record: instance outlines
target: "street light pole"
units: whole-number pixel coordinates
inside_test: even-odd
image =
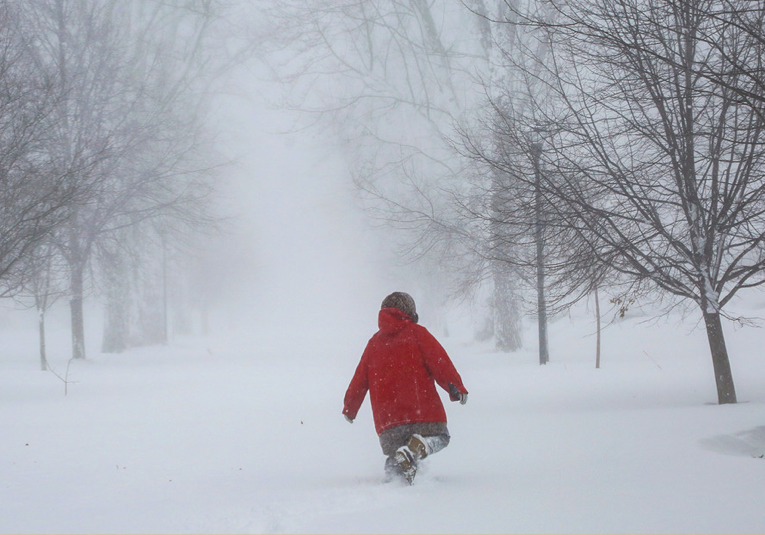
[[[544,244],[543,232],[544,228],[542,205],[540,159],[542,148],[542,142],[533,142],[531,146],[535,177],[535,231],[536,253],[537,297],[538,328],[539,334],[539,365],[547,364],[549,360],[545,287]]]

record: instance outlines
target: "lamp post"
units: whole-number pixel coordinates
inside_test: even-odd
[[[539,333],[539,364],[543,365],[549,362],[545,289],[544,242],[544,225],[542,205],[540,157],[542,150],[542,144],[539,140],[531,143],[531,152],[535,176],[535,233],[536,255],[537,297],[538,329]]]

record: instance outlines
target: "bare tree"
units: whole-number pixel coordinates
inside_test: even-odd
[[[537,317],[539,361],[542,365],[549,361],[547,318],[547,275],[545,243],[548,239],[545,222],[544,201],[538,183],[542,171],[539,161],[541,147],[539,130],[542,125],[534,121],[533,102],[544,101],[545,85],[539,78],[545,73],[544,62],[550,48],[544,33],[530,26],[517,24],[517,20],[536,14],[544,20],[554,14],[544,2],[500,1],[496,10],[491,10],[482,2],[473,3],[474,9],[484,23],[482,33],[488,42],[489,64],[488,75],[483,82],[483,89],[490,102],[480,128],[485,138],[479,150],[465,132],[477,127],[475,118],[462,124],[463,143],[458,143],[458,150],[468,149],[463,155],[477,162],[478,168],[472,175],[472,190],[466,194],[474,200],[462,206],[461,213],[466,220],[486,221],[487,235],[476,235],[479,248],[483,240],[484,256],[488,258],[494,285],[520,287],[534,291],[536,296],[533,306],[527,301],[525,308]],[[504,320],[520,321],[521,292],[515,288],[502,294]],[[520,347],[520,340],[507,335],[521,330],[514,327],[505,335],[500,327],[496,343],[510,349]],[[514,179],[517,172],[526,172],[536,178],[532,189]],[[506,135],[504,123],[511,123],[516,138]],[[507,165],[493,165],[489,162],[501,160]],[[515,117],[524,117],[528,121],[521,123]],[[529,271],[529,259],[534,263]]]
[[[615,280],[590,252],[590,247],[583,235],[575,231],[553,206],[555,199],[547,193],[548,183],[561,183],[554,170],[546,168],[541,162],[541,143],[534,130],[535,122],[524,123],[510,108],[491,105],[481,129],[462,132],[461,153],[475,163],[479,176],[493,176],[489,189],[475,187],[470,196],[461,200],[461,214],[467,225],[491,228],[493,239],[481,241],[480,236],[485,234],[479,229],[474,240],[483,246],[479,254],[495,265],[500,265],[513,272],[525,288],[523,304],[529,314],[538,318],[539,362],[544,365],[549,361],[546,314],[559,314],[584,298],[606,280],[613,284]]]
[[[168,339],[168,327],[165,296],[166,268],[162,241],[152,232],[150,225],[133,225],[111,234],[108,240],[102,240],[99,244],[97,256],[105,300],[105,317],[102,347],[103,353],[118,353],[132,347],[166,343]]]
[[[24,263],[28,255],[58,226],[66,220],[68,207],[78,201],[79,190],[68,182],[64,173],[57,172],[47,151],[51,138],[47,126],[57,101],[57,87],[47,72],[35,69],[36,59],[28,30],[18,9],[8,2],[0,4],[0,192],[0,296],[11,295],[23,286],[27,271]]]
[[[23,264],[25,273],[23,290],[15,297],[20,302],[28,305],[30,299],[37,313],[40,360],[42,372],[48,370],[45,317],[49,309],[54,305],[57,300],[65,295],[66,291],[65,277],[66,269],[58,250],[49,237],[41,242],[24,257]]]
[[[543,188],[558,216],[587,243],[592,257],[639,284],[648,285],[680,302],[694,302],[703,317],[710,345],[719,403],[735,403],[736,395],[721,320],[726,305],[740,291],[765,283],[765,232],[765,156],[763,140],[764,87],[756,82],[762,72],[762,59],[753,45],[763,33],[761,8],[753,9],[751,2],[719,2],[715,0],[688,0],[666,3],[620,0],[606,3],[580,0],[556,4],[557,23],[530,17],[521,22],[545,30],[555,52],[546,68],[551,73],[546,84],[556,105],[536,102],[535,112],[557,128],[541,159],[546,168],[554,170],[554,176],[544,176]]]
[[[432,274],[434,264],[442,267],[443,282],[435,293],[443,294],[446,286],[456,298],[486,293],[464,284],[490,287],[492,316],[489,329],[502,351],[520,348],[520,319],[515,274],[500,264],[485,263],[473,254],[481,247],[467,241],[473,234],[463,229],[452,199],[464,196],[471,186],[465,178],[465,162],[453,151],[449,139],[454,125],[470,116],[481,95],[479,78],[489,77],[496,36],[488,15],[496,12],[497,2],[436,3],[413,0],[360,2],[345,0],[283,0],[273,4],[270,42],[277,48],[274,70],[288,92],[283,106],[299,111],[337,134],[365,207],[374,218],[398,230],[401,256],[425,265],[423,270]],[[475,272],[478,264],[490,274]]]
[[[158,217],[174,217],[185,220],[201,215],[199,209],[210,190],[206,178],[210,169],[198,115],[200,103],[192,77],[198,72],[197,55],[204,30],[178,14],[180,10],[206,20],[208,3],[183,7],[150,2],[123,3],[110,0],[31,0],[26,6],[27,17],[36,24],[37,47],[41,68],[54,72],[61,96],[50,124],[54,137],[48,149],[67,181],[88,194],[85,201],[70,207],[65,226],[59,227],[54,238],[70,271],[73,358],[85,358],[83,300],[87,292],[86,275],[98,243],[122,229]],[[166,33],[160,32],[163,47],[150,39],[159,29],[187,39],[168,44]]]

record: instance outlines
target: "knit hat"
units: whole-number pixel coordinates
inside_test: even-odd
[[[410,317],[410,318],[414,323],[418,323],[418,317],[414,300],[409,294],[402,292],[394,292],[385,298],[382,303],[381,308],[396,308]]]

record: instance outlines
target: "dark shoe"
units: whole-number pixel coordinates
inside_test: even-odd
[[[415,434],[411,436],[406,445],[407,447],[412,453],[416,461],[423,459],[427,457],[429,453],[427,444],[425,439],[421,435]]]
[[[388,483],[395,480],[403,480],[405,477],[404,473],[399,465],[396,460],[395,455],[386,458],[385,465],[385,475],[384,482]]]
[[[404,476],[410,485],[414,483],[413,482],[417,469],[415,457],[410,449],[406,446],[403,446],[397,450],[394,456],[396,462],[402,471]]]

